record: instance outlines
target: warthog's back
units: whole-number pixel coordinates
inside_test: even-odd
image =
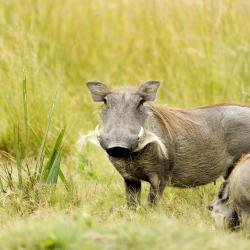
[[[222,175],[226,176],[229,170],[239,159],[242,155],[250,151],[250,108],[233,105],[219,105],[186,110],[188,111],[176,110],[177,116],[179,112],[189,119],[194,122],[194,126],[188,126],[184,129],[175,131],[173,139],[170,143],[165,141],[169,149],[173,151],[170,156],[173,166],[171,177],[171,184],[180,187],[188,187],[206,184],[215,180]]]
[[[241,106],[233,105],[216,105],[218,106],[205,107],[201,109],[192,110],[200,115],[197,115],[203,120],[205,119],[208,126],[216,137],[220,135],[224,137],[224,142],[227,148],[227,150],[234,158],[238,158],[245,154],[249,152],[250,148],[250,107]]]

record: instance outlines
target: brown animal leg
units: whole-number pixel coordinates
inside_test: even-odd
[[[156,205],[160,199],[162,195],[165,188],[166,184],[164,181],[160,181],[158,175],[153,175],[150,179],[150,190],[148,196],[148,203],[151,205]]]
[[[140,205],[141,188],[141,182],[139,181],[125,179],[125,187],[127,202],[128,206],[132,207],[136,207],[139,203]]]

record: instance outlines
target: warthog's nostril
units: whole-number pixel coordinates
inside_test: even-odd
[[[113,147],[111,148],[110,148],[106,150],[107,152],[110,156],[120,158],[125,157],[129,155],[130,151],[128,148],[120,147]]]
[[[208,210],[212,211],[213,209],[213,205],[208,205],[207,208]]]

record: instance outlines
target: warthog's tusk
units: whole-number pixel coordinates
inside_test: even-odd
[[[139,132],[138,136],[139,140],[144,134],[144,129],[145,128],[141,127]]]
[[[100,137],[100,133],[99,126],[98,124],[95,129],[95,133],[97,137]]]

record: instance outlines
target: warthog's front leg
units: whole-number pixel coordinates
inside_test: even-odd
[[[125,179],[125,187],[126,195],[128,206],[136,207],[139,203],[140,205],[141,188],[141,182],[139,181]]]
[[[150,205],[154,205],[157,204],[161,197],[165,188],[166,184],[167,183],[163,180],[160,180],[158,176],[158,175],[155,174],[149,178],[150,184],[150,190],[148,196],[148,201]]]

